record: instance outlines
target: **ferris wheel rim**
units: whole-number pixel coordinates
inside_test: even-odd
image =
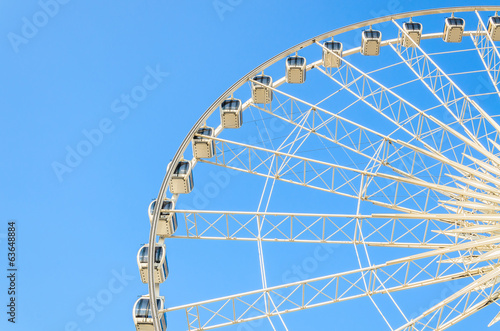
[[[183,155],[190,143],[197,130],[201,127],[220,105],[225,100],[235,91],[244,85],[250,78],[289,55],[294,53],[319,41],[353,30],[375,24],[416,16],[424,16],[443,13],[469,12],[500,11],[500,5],[495,6],[469,6],[447,7],[433,9],[419,10],[389,15],[378,18],[373,18],[338,28],[309,39],[287,49],[259,65],[242,77],[217,98],[203,113],[192,127],[181,143],[172,160],[172,164],[176,164],[183,159]],[[155,284],[154,277],[154,262],[154,248],[157,243],[156,236],[161,207],[161,203],[157,203],[155,207],[152,215],[148,247],[148,265],[147,269],[148,279],[148,289],[150,302],[156,302],[156,297],[159,292],[159,284]],[[162,201],[166,194],[169,182],[174,172],[174,167],[168,167],[162,182],[156,201]],[[161,331],[158,315],[159,313],[158,308],[154,304],[150,306],[155,331]]]

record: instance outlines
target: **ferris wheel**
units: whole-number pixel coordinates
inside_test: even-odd
[[[375,320],[372,329],[403,330],[444,330],[482,315],[475,327],[482,329],[500,322],[500,104],[499,77],[500,5],[425,10],[377,18],[337,29],[296,45],[256,67],[222,94],[192,127],[168,167],[157,198],[148,208],[151,227],[148,244],[140,248],[137,258],[142,280],[150,292],[137,300],[132,311],[137,330],[167,330],[167,316],[181,316],[183,330],[252,330],[240,326],[262,321],[272,330],[297,330],[294,314],[309,318],[340,307],[348,319],[366,312],[350,311],[347,302],[368,302]],[[162,289],[170,283],[167,258],[183,252],[168,250],[172,243],[182,241],[202,248],[216,241],[221,258],[214,270],[201,270],[199,276],[219,273],[220,264],[239,275],[237,284],[212,284],[221,295],[171,306],[172,297]],[[339,254],[328,261],[325,275],[303,272],[297,278],[279,268],[282,261],[299,258],[304,247],[314,247],[309,270],[334,249]],[[237,269],[246,269],[248,263],[255,267],[259,285],[251,290]],[[240,255],[250,244],[255,255],[229,261],[233,253]],[[433,294],[447,284],[453,284],[446,293],[437,299]],[[183,274],[171,264],[172,273]]]

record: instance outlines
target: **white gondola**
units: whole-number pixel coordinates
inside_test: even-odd
[[[180,161],[176,166],[173,174],[171,178],[169,187],[172,194],[183,194],[190,193],[194,187],[194,183],[192,169],[193,168],[191,162],[187,161]]]
[[[167,278],[169,273],[167,260],[166,253],[166,249],[165,245],[156,244],[155,248],[154,271],[154,277],[155,283],[163,283]],[[149,248],[147,243],[139,251],[137,257],[137,261],[141,277],[142,283],[148,283],[148,256]]]
[[[445,23],[443,36],[443,40],[446,42],[461,42],[464,30],[465,25],[465,21],[461,18],[450,17],[445,19]]]
[[[133,318],[135,326],[137,331],[155,331],[153,322],[152,313],[151,309],[149,296],[145,295],[138,299],[134,305],[133,310]],[[160,330],[167,331],[167,326],[166,313],[164,313],[159,315]],[[163,310],[165,306],[165,302],[164,297],[156,297],[156,302],[158,310]]]
[[[221,123],[224,128],[240,128],[243,122],[242,111],[242,104],[241,100],[237,99],[228,99],[223,101],[220,108],[221,114]]]
[[[363,55],[371,56],[375,56],[379,55],[380,51],[380,47],[382,35],[380,31],[369,29],[371,30],[366,30],[362,32],[362,41],[361,50],[360,50]]]
[[[286,63],[286,83],[299,84],[304,83],[306,79],[306,58],[299,56],[292,56],[287,58]]]
[[[266,104],[271,102],[273,98],[273,91],[267,86],[272,86],[272,77],[264,75],[254,76],[253,79],[256,82],[252,82],[252,98],[254,103],[259,104]],[[255,83],[257,82],[262,84]]]
[[[157,226],[157,235],[164,237],[166,236],[170,236],[174,234],[177,228],[177,217],[174,211],[174,206],[175,208],[174,202],[168,199],[164,199],[160,212],[159,220]],[[148,211],[150,222],[152,222],[153,214],[156,203],[156,200],[153,200],[149,206],[149,211]]]
[[[492,16],[494,17],[490,17],[488,23],[488,33],[493,41],[500,41],[500,17],[496,16]]]
[[[193,138],[192,143],[193,153],[195,158],[210,158],[214,156],[215,152],[215,143],[214,139],[197,136],[201,135],[209,137],[213,137],[215,132],[213,128],[207,127],[203,127],[197,130],[197,134]]]
[[[403,24],[403,29],[406,33],[407,34],[403,33],[402,38],[402,45],[405,47],[415,47],[420,44],[422,33],[422,24],[414,22],[406,22],[404,23]]]
[[[156,284],[163,283],[167,279],[168,275],[167,251],[164,245],[160,245],[156,244],[155,249],[154,272],[154,278]],[[149,248],[147,244],[142,246],[137,255],[137,264],[139,267],[139,271],[141,275],[141,279],[143,283],[148,283],[148,256]]]
[[[342,57],[343,47],[342,43],[334,41],[327,41],[322,45],[327,49],[323,49],[323,53],[322,57],[323,65],[324,67],[333,68],[337,68],[341,66],[342,62]]]

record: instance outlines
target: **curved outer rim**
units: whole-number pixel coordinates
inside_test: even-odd
[[[284,51],[264,62],[241,78],[222,94],[215,101],[203,114],[193,126],[182,142],[171,162],[175,164],[181,160],[185,151],[189,145],[193,137],[197,131],[214,111],[219,107],[222,102],[243,85],[252,77],[271,65],[281,60],[285,57],[305,47],[312,45],[318,40],[323,40],[356,29],[376,24],[398,19],[444,13],[483,11],[500,11],[500,6],[463,6],[459,7],[451,7],[423,10],[401,13],[363,21],[330,31],[322,34],[298,44]],[[160,211],[158,202],[154,209],[149,238],[149,244],[148,261],[153,261],[154,257],[154,246],[156,243],[156,232]],[[148,262],[148,286],[150,302],[155,302],[156,298],[156,285],[154,281],[153,264]],[[164,199],[171,176],[175,167],[168,167],[158,195],[156,201],[161,201]],[[162,331],[158,322],[158,310],[156,305],[151,305],[155,331]]]

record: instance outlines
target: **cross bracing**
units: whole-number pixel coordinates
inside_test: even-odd
[[[257,211],[207,210],[176,210],[180,228],[172,237],[159,240],[193,239],[296,243],[338,244],[353,245],[361,268],[273,287],[263,285],[262,289],[165,309],[165,312],[185,310],[188,330],[206,330],[264,318],[274,327],[271,317],[276,317],[287,328],[283,314],[364,297],[372,301],[389,328],[395,330],[444,330],[474,315],[484,308],[497,307],[490,326],[498,322],[499,241],[500,179],[500,151],[498,114],[492,112],[490,95],[498,98],[499,54],[482,11],[490,8],[471,8],[429,11],[435,13],[470,11],[477,17],[474,30],[464,31],[463,36],[470,43],[460,49],[426,51],[426,42],[442,38],[444,32],[424,30],[421,44],[403,48],[401,40],[409,35],[402,28],[402,19],[418,14],[387,17],[370,23],[388,22],[383,29],[393,29],[398,38],[382,40],[383,55],[391,52],[398,59],[375,68],[368,68],[356,56],[361,47],[345,48],[340,68],[325,68],[321,60],[307,59],[308,82],[319,76],[323,78],[326,95],[312,99],[290,90],[285,78],[277,78],[269,89],[275,96],[271,104],[254,104],[251,98],[243,103],[244,114],[252,117],[256,122],[260,144],[237,139],[234,135],[226,137],[226,131],[220,124],[213,139],[216,153],[213,158],[191,160],[198,166],[229,168],[266,182]],[[405,323],[393,325],[376,298],[387,295],[401,311],[391,294],[403,291],[416,294],[419,288],[457,280],[467,280],[468,284],[415,318],[405,318]],[[357,201],[359,209],[343,213],[307,213],[300,210],[273,212],[267,207],[273,196],[298,186],[330,196],[337,196]],[[439,56],[474,53],[481,67],[464,68],[456,72],[448,72],[439,66]],[[380,264],[371,264],[367,247],[399,250],[403,257]],[[485,93],[470,93],[462,78],[485,74],[494,91]],[[312,39],[288,51],[286,56],[307,46],[324,51],[323,41],[336,33]],[[277,138],[268,133],[269,118],[286,124],[287,131]],[[227,98],[248,82],[260,85],[251,78],[265,68],[260,66],[220,99]],[[406,71],[406,82],[388,82],[384,77],[395,70]],[[354,110],[359,110],[368,116],[376,117],[381,123],[359,121]],[[426,102],[410,96],[405,91],[416,86]],[[264,252],[259,248],[262,275],[265,280]],[[378,206],[376,213],[367,213],[366,205]],[[159,288],[150,284],[150,294],[158,295]],[[361,262],[360,253],[365,254],[369,263]],[[188,140],[174,162],[186,151]],[[167,186],[163,185],[159,196],[164,197]],[[182,200],[177,194],[172,194],[173,201]],[[203,178],[197,178],[197,185],[203,185]],[[208,115],[196,125],[202,126]],[[265,65],[276,63],[277,57]]]

